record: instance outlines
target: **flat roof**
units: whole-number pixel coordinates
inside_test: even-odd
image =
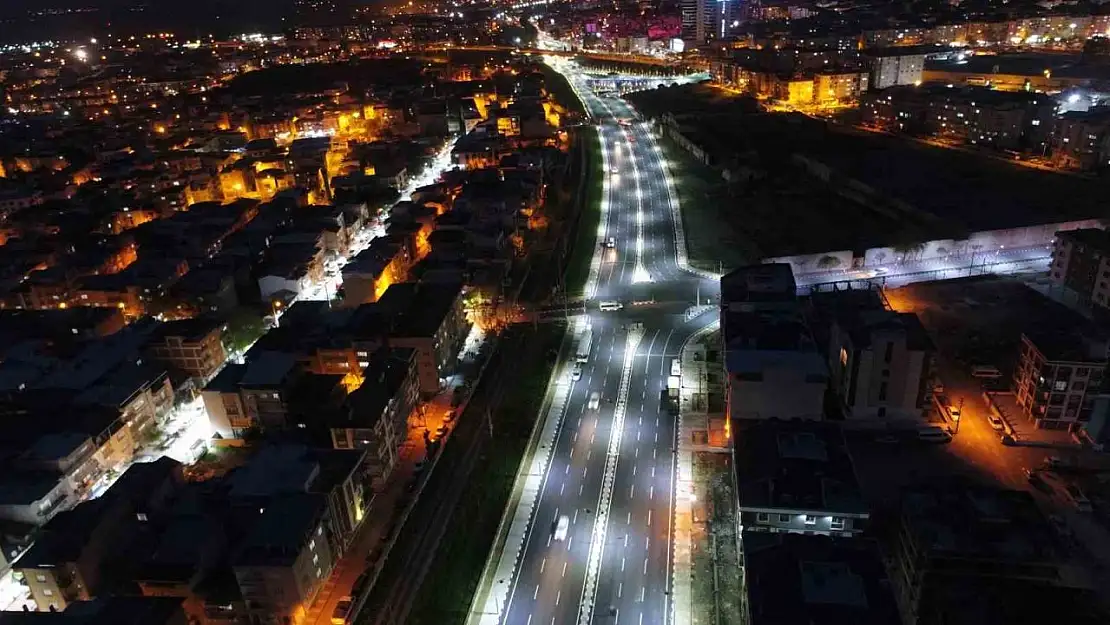
[[[243,540],[241,549],[234,561],[234,565],[255,566],[287,565],[293,561],[321,523],[327,504],[327,495],[301,492],[286,494],[272,498],[266,502],[262,513]]]
[[[380,309],[387,311],[391,316],[392,336],[403,337],[433,337],[455,304],[463,289],[463,283],[416,283],[410,282],[391,285],[382,296],[378,302]]]
[[[1039,509],[1030,492],[992,488],[961,477],[904,487],[901,492],[900,513],[905,531],[912,533],[920,548],[932,558],[946,557],[966,562],[970,573],[974,568],[974,560],[1009,561],[1014,563],[1056,561],[1059,556],[1054,529]]]
[[[901,625],[901,617],[877,547],[871,540],[860,538],[840,538],[783,533],[743,532],[742,537],[750,625]]]
[[[834,424],[806,422],[758,421],[732,419],[732,425],[736,478],[740,508],[751,509],[813,510],[843,515],[868,515],[868,509],[862,498],[852,462],[841,430]]]

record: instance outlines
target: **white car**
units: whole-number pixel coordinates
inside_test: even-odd
[[[602,301],[599,305],[599,309],[604,312],[613,311],[620,311],[623,307],[623,303],[616,301]]]
[[[600,406],[600,396],[599,392],[595,391],[590,395],[587,407],[588,410],[598,410]]]
[[[612,249],[616,247],[615,237],[610,236],[606,240],[605,246],[610,249]]]
[[[576,381],[581,379],[582,375],[582,363],[576,362],[573,366],[570,376],[572,380]]]
[[[987,417],[988,422],[991,428],[996,431],[1001,431],[1005,429],[1004,423],[998,416],[990,413]]]
[[[553,534],[554,540],[559,541],[567,540],[566,539],[569,527],[569,518],[565,515],[561,515],[556,522]]]

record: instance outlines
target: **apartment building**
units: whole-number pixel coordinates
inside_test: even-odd
[[[201,384],[212,378],[227,360],[227,354],[222,341],[222,324],[212,320],[197,318],[166,323],[159,327],[147,345],[147,350],[155,359],[176,371]]]
[[[342,306],[354,306],[377,301],[392,284],[402,282],[406,279],[413,260],[411,252],[402,237],[387,236],[378,238],[371,242],[370,246],[343,267],[343,282],[345,294]]]
[[[1092,623],[1088,609],[1091,600],[1072,586],[1077,578],[1067,563],[1056,534],[1028,492],[1005,490],[973,483],[962,477],[903,487],[893,529],[885,538],[892,587],[904,622],[909,625],[937,625],[951,621],[944,616],[959,613],[975,614],[973,622],[991,623],[1052,621]]]
[[[881,90],[889,87],[903,85],[917,85],[921,83],[926,58],[936,48],[924,47],[904,46],[900,47],[866,49],[860,52],[868,62],[870,66],[869,88],[873,90]]]
[[[388,342],[391,347],[411,348],[415,350],[422,394],[429,395],[439,391],[442,378],[449,374],[471,326],[463,306],[464,287],[461,283],[410,283],[392,284],[377,304],[380,311],[389,319],[390,329]]]
[[[113,498],[102,498],[87,502],[73,509],[60,513],[47,524],[34,544],[14,565],[14,570],[22,575],[34,600],[40,611],[64,611],[71,602],[92,599],[103,587],[105,567],[116,551],[113,547],[124,537],[127,527],[125,521],[133,516],[133,511],[121,501]]]
[[[1049,270],[1049,278],[1056,284],[1067,288],[1077,293],[1080,298],[1103,308],[1110,307],[1110,231],[1094,228],[1058,231],[1053,245],[1052,260]]]
[[[334,567],[333,554],[325,533],[327,503],[325,495],[306,493],[295,493],[276,498],[268,502],[246,536],[233,560],[232,568],[252,623],[275,625],[301,622],[307,614],[307,608],[317,596]]]
[[[1110,166],[1110,107],[1103,106],[1084,111],[1069,111],[1059,116],[1055,121],[1052,133],[1049,158],[1058,167],[1083,171],[1097,171]]]
[[[829,380],[828,369],[804,320],[801,307],[796,296],[796,286],[790,264],[763,264],[739,268],[721,277],[721,317],[723,349],[728,377],[728,412],[732,419],[823,419],[824,396]]]
[[[337,449],[366,449],[366,469],[375,486],[381,485],[390,475],[398,459],[400,447],[407,435],[408,418],[418,403],[420,390],[420,381],[415,350],[410,348],[383,349],[372,356],[372,360],[363,372],[364,380],[361,386],[350,394],[343,409],[334,414],[328,424],[333,446]]]
[[[254,427],[280,429],[287,427],[288,405],[291,383],[299,374],[294,356],[283,352],[262,352],[249,359],[246,365],[227,365],[203,390],[201,394],[212,425],[216,432],[225,437],[241,438],[247,430]]]
[[[928,411],[935,351],[933,344],[915,313],[896,313],[886,307],[879,292],[868,289],[815,294],[811,298],[815,333],[824,345],[830,374],[830,386],[839,398],[842,412],[846,419],[921,420]]]
[[[1098,412],[1107,410],[1107,394],[1104,379],[1110,360],[1110,344],[1106,335],[1092,327],[1083,325],[1076,319],[1076,325],[1064,322],[1059,326],[1031,328],[1022,334],[1021,348],[1013,379],[1015,396],[1024,416],[1039,428],[1054,429],[1071,429],[1077,425],[1089,422]]]
[[[786,533],[745,532],[741,538],[744,574],[742,578],[743,589],[740,602],[744,622],[750,625],[781,625],[787,623],[814,625],[832,625],[842,623],[874,625],[903,625],[877,545],[871,540],[860,538],[835,538]]]
[[[743,532],[792,533],[850,537],[863,533],[870,515],[861,495],[850,455],[839,427],[828,423],[749,421],[732,418],[732,453],[738,499],[737,529]]]
[[[862,121],[868,125],[889,131],[932,135],[946,141],[994,147],[998,149],[1043,151],[1048,143],[1057,104],[1050,97],[1036,93],[995,91],[986,87],[965,86],[955,87],[938,82],[919,86],[899,86],[868,94],[861,99]]]

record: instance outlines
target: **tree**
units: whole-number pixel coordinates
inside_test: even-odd
[[[920,255],[925,250],[925,244],[918,242],[906,242],[904,243],[898,243],[892,246],[892,249],[897,253],[901,254],[900,263],[904,264],[910,256]]]
[[[818,267],[825,269],[835,269],[841,265],[840,259],[831,255],[824,255],[817,262]]]

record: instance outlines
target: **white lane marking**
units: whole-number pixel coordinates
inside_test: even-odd
[[[563,482],[560,487],[560,495],[561,497],[564,493],[565,486],[565,482]]]
[[[536,588],[535,588],[533,596],[533,600],[537,600],[538,596],[538,592],[540,588],[541,587],[537,584]]]
[[[657,443],[658,443],[658,437],[659,439],[658,431],[656,431],[654,435],[654,442]]]
[[[635,486],[635,484],[632,484],[630,488],[629,498],[632,499],[634,498]]]
[[[657,449],[653,449],[653,459],[656,459]]]
[[[568,552],[572,550],[573,536],[569,536],[567,544],[567,548]]]
[[[630,511],[627,515],[626,523],[629,524],[630,524],[631,515]]]
[[[629,535],[627,534],[625,534],[624,539],[624,547],[628,548],[627,547],[628,545]]]
[[[621,599],[623,587],[623,583],[621,581],[618,586],[618,590],[617,597]]]
[[[573,441],[571,442],[577,443],[578,433],[576,430],[573,436]]]
[[[579,495],[581,496],[583,492],[584,484],[580,484],[579,489]]]
[[[638,443],[639,442],[641,437],[641,433],[638,429],[637,431],[636,439]]]
[[[568,562],[564,561],[562,569],[562,573],[561,576],[564,577],[565,577],[567,568],[567,563]]]
[[[530,625],[532,620],[532,614],[530,613],[527,620],[526,625]],[[538,590],[538,587],[537,588]]]
[[[642,426],[642,414],[638,419],[638,425],[641,426]]]
[[[550,547],[552,540],[552,536],[549,534],[547,538],[546,545],[548,547]]]
[[[556,595],[555,605],[557,606],[560,604],[561,600],[561,591],[557,591],[557,597]]]
[[[614,615],[614,625],[618,625],[617,624],[619,620],[619,608],[617,608]]]
[[[650,537],[645,536],[645,551],[649,551],[650,549]]]
[[[647,515],[647,524],[650,528],[652,515],[652,510],[650,509],[649,508]]]
[[[621,571],[624,572],[625,568],[625,558],[622,557],[621,564]]]
[[[577,521],[578,513],[579,511],[576,507],[573,518],[572,523],[576,523]],[[650,509],[649,512],[650,514]]]
[[[634,464],[632,472],[633,476],[635,476],[637,472],[637,466]]]
[[[659,427],[659,420],[658,416],[655,421],[656,428],[657,427]]]
[[[565,475],[569,475],[569,473],[570,463],[568,463],[565,468]]]
[[[654,488],[653,484],[649,489],[649,499],[653,499]]]
[[[655,476],[656,467],[653,465],[651,468],[651,477],[654,478]]]
[[[643,625],[643,614],[642,611],[639,615],[639,625]]]
[[[637,458],[638,458],[638,448],[634,448],[634,457]]]
[[[645,599],[646,591],[646,587],[642,587],[641,589],[641,593],[639,601],[644,603]]]
[[[540,573],[541,574],[543,574],[545,568],[546,562],[546,557],[544,557],[541,562]]]
[[[592,455],[592,449],[588,449],[587,452],[587,462],[589,461]]]
[[[643,573],[645,576],[647,572],[648,560],[649,559],[645,558],[644,563],[643,569]]]
[[[583,468],[583,478],[585,478],[587,474],[588,470],[588,466]]]

